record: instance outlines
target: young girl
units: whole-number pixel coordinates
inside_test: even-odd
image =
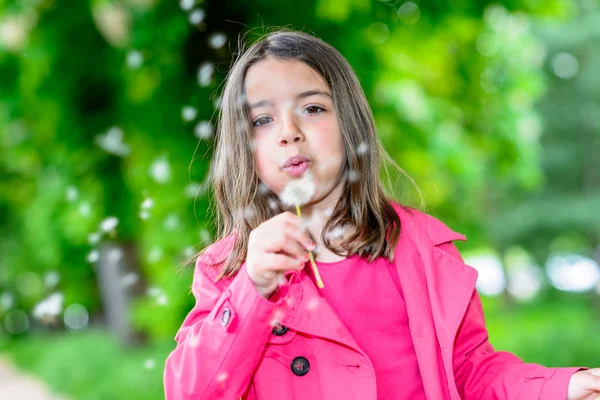
[[[220,238],[197,257],[192,288],[196,303],[176,335],[177,345],[166,361],[164,380],[166,400],[235,399],[381,400],[386,399],[476,400],[497,399],[596,400],[600,394],[600,368],[550,368],[524,362],[511,353],[494,350],[488,339],[480,298],[475,288],[477,270],[465,265],[452,241],[466,239],[433,217],[388,199],[379,180],[380,155],[385,155],[377,139],[372,113],[358,80],[348,62],[335,48],[306,33],[280,30],[267,35],[239,55],[230,72],[223,91],[216,150],[212,163],[215,196],[219,214]],[[287,185],[308,177],[313,190],[308,202],[301,207],[301,217],[279,199]],[[317,287],[308,252],[313,251],[324,288]]]

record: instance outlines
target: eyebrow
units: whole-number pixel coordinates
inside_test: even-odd
[[[306,91],[300,93],[296,95],[296,100],[298,100],[312,96],[316,96],[314,95],[325,97],[332,99],[331,93],[317,89]],[[255,103],[250,104],[250,109],[258,108],[259,107],[273,105],[269,100],[263,100]]]

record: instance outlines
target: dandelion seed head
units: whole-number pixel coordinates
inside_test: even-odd
[[[308,170],[301,178],[291,180],[285,187],[280,196],[281,201],[288,206],[301,206],[309,202],[315,193],[315,187],[312,176]]]

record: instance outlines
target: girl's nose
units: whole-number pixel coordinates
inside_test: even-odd
[[[301,142],[304,137],[302,133],[296,124],[293,121],[289,120],[282,127],[279,139],[279,144],[282,145],[293,143]]]

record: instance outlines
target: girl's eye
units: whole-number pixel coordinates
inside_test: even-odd
[[[256,120],[253,122],[253,126],[258,127],[262,126],[266,124],[272,120],[272,118],[268,117],[264,116],[266,117],[261,117]],[[313,112],[309,112],[309,114],[319,114],[325,111],[324,109],[318,106],[312,106],[306,107],[306,110],[313,110]]]
[[[267,121],[265,122],[264,120],[269,118],[271,117],[261,117],[254,121],[253,124],[256,127],[261,126],[267,123],[269,122]],[[256,124],[259,123],[258,125]],[[263,122],[260,122],[261,121]]]
[[[306,110],[313,109],[313,110],[317,109],[321,111],[318,112],[314,112],[310,114],[319,114],[325,111],[324,109],[318,106],[313,106],[315,105],[311,106],[310,106],[306,108]]]

